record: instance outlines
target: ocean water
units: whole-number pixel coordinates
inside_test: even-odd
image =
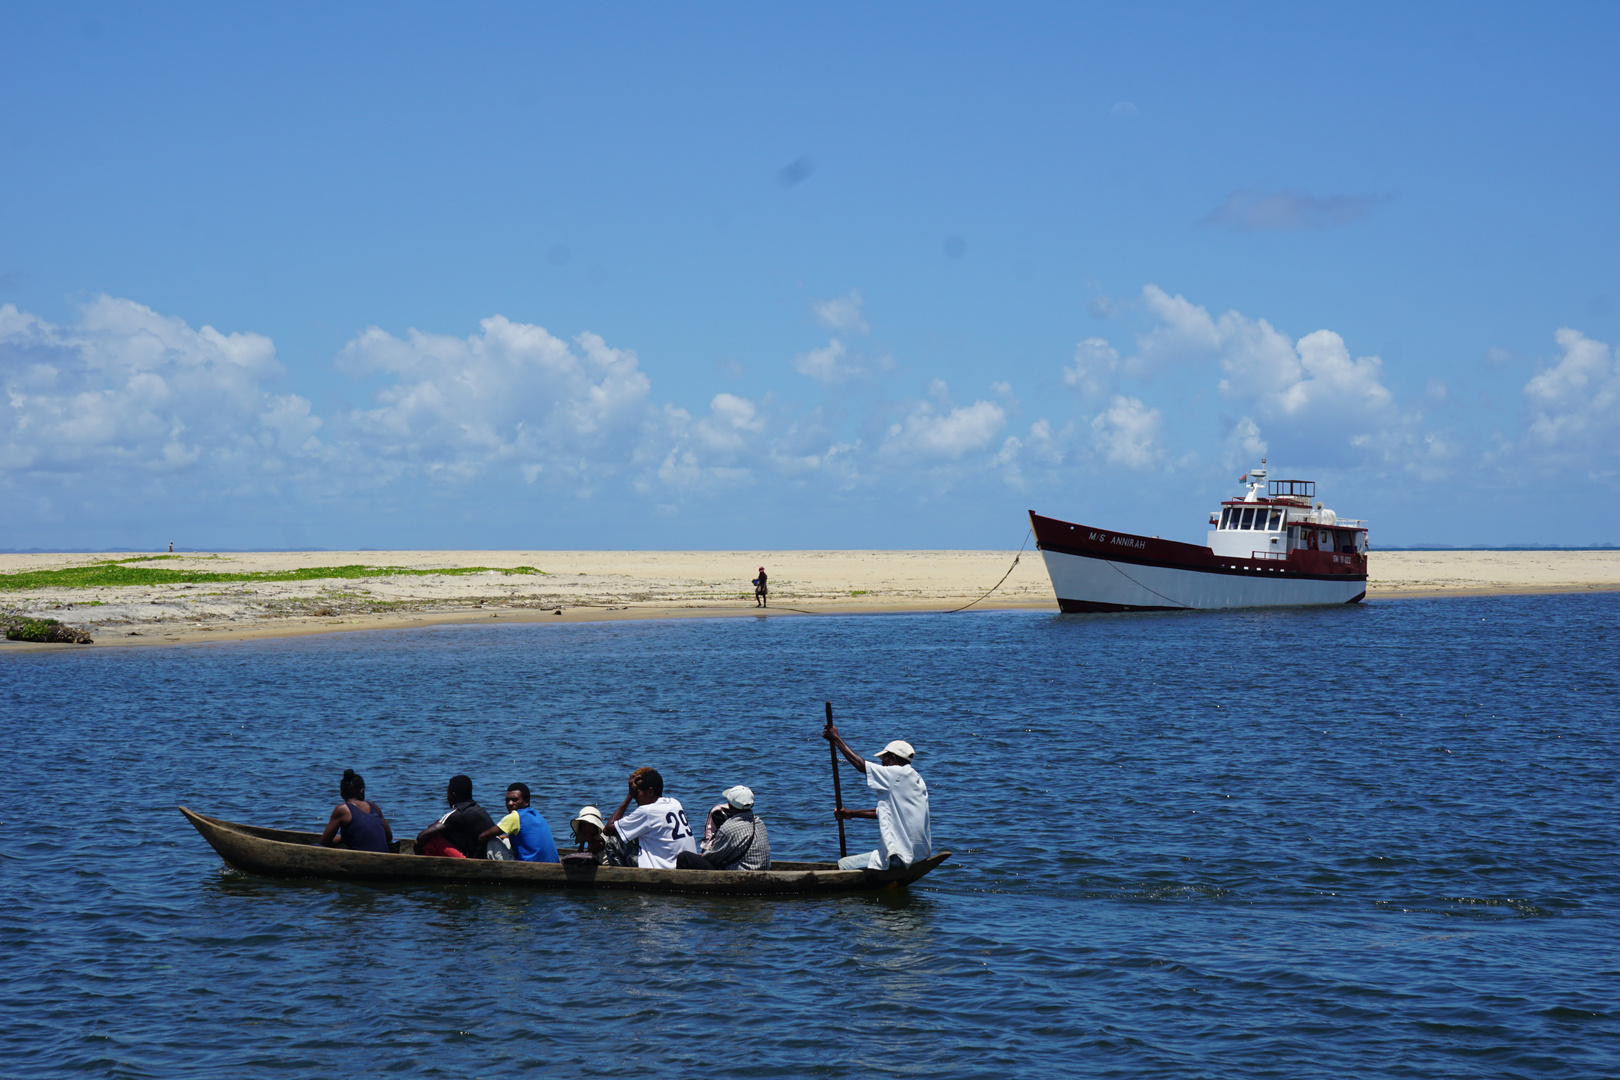
[[[3,743],[0,1075],[34,1077],[628,1076],[1609,1077],[1620,1075],[1620,856],[1616,792],[1620,594],[1398,601],[1316,610],[1089,617],[1023,612],[441,628],[190,648],[0,653],[0,733]],[[433,821],[447,776],[467,771],[486,806],[521,779],[558,835],[579,805],[616,806],[631,768],[653,764],[696,817],[739,781],[754,788],[778,858],[831,857],[837,849],[821,703],[828,698],[857,749],[907,738],[932,792],[934,839],[953,859],[907,892],[770,900],[270,881],[227,870],[174,807],[267,825],[318,829],[337,800],[338,775],[353,766],[402,836]],[[853,822],[852,851],[875,844],[872,824]],[[871,805],[846,769],[846,803]]]

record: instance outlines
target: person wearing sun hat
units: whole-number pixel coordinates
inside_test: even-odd
[[[725,790],[721,796],[726,802],[711,812],[711,818],[719,818],[718,826],[712,837],[707,840],[701,853],[681,852],[676,859],[677,868],[727,871],[769,870],[771,865],[768,833],[764,821],[754,816],[755,795],[747,786],[738,785]]]
[[[839,861],[840,869],[887,869],[905,866],[931,857],[931,831],[927,785],[911,765],[917,751],[904,740],[893,740],[878,753],[878,762],[870,762],[857,755],[842,738],[835,726],[828,722],[823,734],[866,779],[868,787],[879,795],[875,809],[857,810],[842,808],[835,810],[835,817],[846,820],[855,818],[876,819],[879,829],[881,847],[869,853],[847,856]]]
[[[600,811],[596,806],[583,806],[570,823],[570,829],[576,844],[575,851],[559,858],[563,863],[580,862],[605,863],[605,845],[602,831],[604,822]]]

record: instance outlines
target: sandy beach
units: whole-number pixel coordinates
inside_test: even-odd
[[[0,555],[0,574],[58,570],[114,560],[142,560],[125,565],[184,572],[263,574],[355,565],[416,571],[483,569],[454,575],[364,573],[300,580],[46,587],[0,590],[0,612],[52,618],[90,631],[97,647],[214,641],[491,620],[560,622],[667,617],[796,617],[832,613],[944,611],[975,602],[1007,575],[1000,588],[974,605],[976,609],[1056,608],[1039,552],[1026,551],[1009,575],[1014,551],[847,551],[755,552],[364,551],[189,554],[157,560],[142,553],[79,555]],[[1432,596],[1620,590],[1620,551],[1374,552],[1367,599]],[[757,608],[748,583],[762,563],[770,577],[770,607]],[[77,648],[2,642],[12,648]]]

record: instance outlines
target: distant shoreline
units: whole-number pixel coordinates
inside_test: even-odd
[[[0,585],[0,610],[82,626],[96,639],[93,646],[37,646],[5,642],[16,649],[165,645],[472,623],[564,623],[671,618],[804,617],[822,614],[894,614],[950,611],[971,604],[974,610],[1057,610],[1040,554],[1026,550],[1010,573],[1013,551],[584,552],[580,551],[334,552],[177,553],[160,559],[141,552],[0,554],[0,575],[28,574],[26,589]],[[1373,551],[1367,600],[1620,591],[1620,549],[1505,549],[1455,550]],[[770,578],[770,607],[756,608],[749,582],[763,563]]]
[[[183,547],[170,552],[163,548],[149,550],[122,547],[98,549],[79,548],[69,549],[22,549],[0,548],[0,556],[105,555],[131,556],[139,554],[160,555],[329,554],[343,553],[386,554],[396,549],[261,548],[241,549],[218,547],[195,548]],[[1475,546],[1419,545],[1415,546],[1373,547],[1377,552],[1561,552],[1620,551],[1620,544],[1606,543],[1582,546],[1531,545]],[[592,549],[605,553],[646,554],[728,554],[724,549],[670,549],[636,548],[632,549]],[[458,549],[459,553],[502,553],[509,549]],[[565,553],[574,549],[530,549],[534,554]],[[863,552],[875,549],[850,548],[846,549],[817,549],[828,552]],[[962,552],[992,553],[1000,549],[949,549]]]

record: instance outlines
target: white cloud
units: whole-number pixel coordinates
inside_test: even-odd
[[[1319,196],[1295,189],[1267,192],[1257,189],[1233,191],[1224,203],[1205,218],[1202,224],[1228,227],[1236,231],[1286,231],[1346,225],[1365,217],[1378,207],[1393,200],[1394,194],[1340,194]]]
[[[495,316],[482,320],[480,332],[463,339],[411,330],[401,339],[373,326],[345,346],[338,358],[339,367],[354,374],[386,370],[399,380],[377,393],[377,405],[343,417],[343,432],[362,455],[388,473],[471,477],[498,463],[509,463],[537,476],[536,468],[588,484],[595,477],[623,469],[636,461],[644,438],[655,425],[656,413],[649,401],[651,385],[633,351],[610,348],[597,334],[579,334],[571,346],[540,327]]]
[[[1062,374],[1065,384],[1072,386],[1087,400],[1099,399],[1108,392],[1119,370],[1121,360],[1118,353],[1104,338],[1092,337],[1077,344],[1072,367],[1063,368]]]
[[[1392,438],[1397,428],[1409,427],[1417,418],[1400,416],[1393,395],[1382,381],[1382,361],[1377,356],[1352,357],[1339,333],[1320,329],[1293,342],[1263,319],[1250,319],[1233,310],[1213,318],[1206,309],[1149,284],[1143,291],[1145,305],[1162,323],[1141,337],[1137,355],[1120,365],[1128,373],[1150,373],[1171,365],[1215,359],[1223,376],[1218,385],[1222,395],[1251,409],[1256,419],[1278,425],[1296,436],[1335,440],[1336,446],[1352,445],[1375,434]],[[1400,432],[1399,439],[1413,437],[1411,432]]]
[[[1221,463],[1229,469],[1236,467],[1249,468],[1268,453],[1268,443],[1262,437],[1257,424],[1251,418],[1244,416],[1234,425],[1226,440],[1226,453],[1222,456]]]
[[[826,347],[812,350],[794,358],[792,365],[799,373],[815,379],[825,385],[835,385],[855,379],[865,374],[866,370],[863,366],[846,361],[847,349],[841,340],[833,338]]]
[[[838,297],[812,302],[811,310],[816,321],[826,328],[836,333],[840,332],[862,334],[868,332],[869,326],[863,316],[864,299],[858,287]]]
[[[1534,444],[1548,450],[1616,452],[1616,438],[1620,433],[1620,366],[1608,345],[1569,328],[1559,328],[1554,337],[1563,354],[1557,363],[1536,373],[1522,389],[1531,410],[1529,437]]]
[[[927,402],[920,403],[901,421],[890,425],[883,449],[890,453],[913,454],[924,457],[957,459],[968,453],[987,448],[1005,426],[1006,411],[994,402],[979,400],[970,406],[953,408],[948,411]],[[940,389],[944,385],[935,380]]]
[[[249,333],[222,334],[209,325],[198,329],[133,302],[102,296],[83,306],[76,324],[61,327],[8,305],[0,306],[0,385],[8,406],[0,412],[0,463],[15,470],[71,471],[113,467],[164,472],[196,466],[224,467],[271,451],[295,453],[318,450],[318,420],[309,416],[309,402],[295,395],[275,395],[270,390],[282,371],[269,338]]]
[[[1108,462],[1135,470],[1155,468],[1167,455],[1161,441],[1162,419],[1160,409],[1147,407],[1140,399],[1115,394],[1108,409],[1094,418],[1091,423],[1093,444]]]
[[[1305,375],[1272,392],[1270,401],[1288,415],[1304,414],[1316,406],[1319,411],[1345,411],[1366,414],[1382,413],[1394,404],[1393,394],[1381,383],[1381,360],[1375,356],[1352,359],[1341,336],[1333,331],[1319,330],[1300,339],[1296,346]]]

